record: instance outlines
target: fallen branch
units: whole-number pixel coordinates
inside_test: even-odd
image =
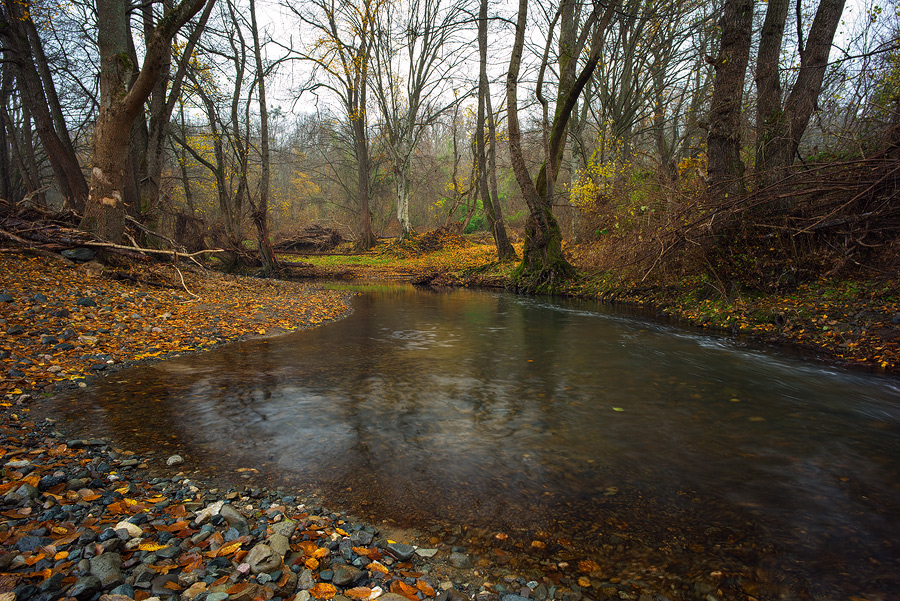
[[[193,253],[184,253],[175,251],[143,248],[136,246],[129,246],[110,243],[98,242],[79,242],[80,246],[99,248],[109,248],[119,250],[133,251],[143,253],[170,255],[176,258],[181,257],[190,258],[205,254],[220,253],[227,252],[223,249],[208,249],[197,251]]]

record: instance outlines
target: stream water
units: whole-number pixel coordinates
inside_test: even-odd
[[[586,302],[556,301],[464,290],[434,292],[399,286],[371,286],[353,302],[354,315],[328,326],[271,339],[247,342],[120,372],[71,397],[53,401],[53,408],[73,430],[110,437],[135,451],[180,452],[192,468],[240,482],[238,468],[254,468],[273,487],[317,492],[329,503],[369,518],[466,538],[489,560],[509,561],[505,552],[491,550],[497,531],[511,534],[506,550],[531,556],[535,567],[550,561],[591,559],[603,575],[659,580],[702,579],[712,572],[739,575],[746,596],[830,599],[858,595],[874,601],[900,596],[900,383],[896,378],[841,370],[793,356],[626,315]]]

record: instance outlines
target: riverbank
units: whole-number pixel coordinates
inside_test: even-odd
[[[827,279],[799,284],[785,292],[762,293],[751,290],[731,289],[702,275],[691,275],[664,282],[631,277],[624,273],[598,272],[575,249],[569,255],[581,275],[559,288],[558,294],[616,304],[645,307],[684,325],[751,338],[775,345],[797,348],[825,361],[894,373],[900,371],[900,279]],[[316,277],[378,280],[383,279],[414,281],[424,284],[514,289],[513,274],[517,263],[497,264],[493,244],[483,237],[445,235],[437,247],[423,252],[414,241],[398,245],[386,240],[370,253],[350,256],[315,256],[285,257],[286,261],[305,264],[307,273]],[[522,248],[519,243],[515,248],[521,257]]]

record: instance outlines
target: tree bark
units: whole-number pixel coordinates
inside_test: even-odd
[[[756,134],[756,149],[755,168],[757,176],[764,182],[767,178],[765,174],[774,167],[776,149],[773,140],[784,126],[782,102],[782,89],[779,71],[779,61],[790,0],[769,0],[767,4],[766,15],[761,32],[757,57],[756,76],[755,80],[757,91]]]
[[[726,0],[723,15],[720,21],[721,31],[721,43],[719,53],[713,64],[716,72],[710,114],[710,121],[707,144],[709,186],[718,199],[722,200],[730,194],[739,194],[745,191],[743,179],[744,166],[740,156],[741,135],[742,93],[749,57],[752,33],[753,0]]]

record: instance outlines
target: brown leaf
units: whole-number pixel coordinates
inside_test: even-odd
[[[431,597],[435,597],[436,593],[432,586],[426,582],[422,580],[417,580],[416,584],[416,588],[420,591],[426,596]]]

